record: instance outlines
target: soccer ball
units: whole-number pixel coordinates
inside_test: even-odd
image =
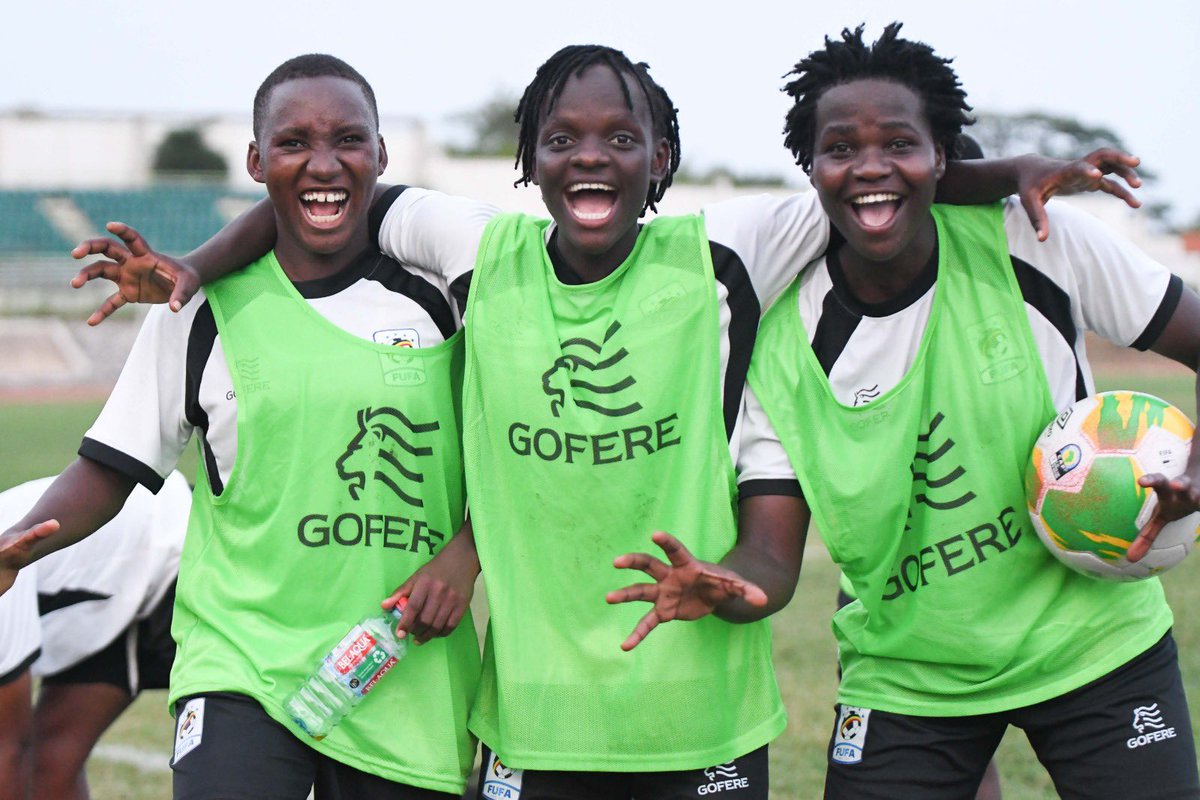
[[[1027,504],[1035,530],[1049,551],[1070,568],[1090,576],[1119,581],[1137,580],[1159,574],[1185,559],[1200,534],[1200,511],[1164,526],[1149,552],[1139,562],[1131,563],[1124,557],[1130,544],[1158,506],[1154,491],[1137,485],[1138,477],[1152,472],[1174,477],[1184,471],[1194,427],[1180,410],[1158,398],[1133,391],[1111,391],[1083,399],[1055,418],[1036,441],[1025,479]]]

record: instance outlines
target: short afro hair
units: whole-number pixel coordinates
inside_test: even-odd
[[[902,23],[894,22],[887,26],[878,40],[869,46],[863,42],[863,24],[853,30],[843,29],[840,42],[826,37],[824,48],[813,52],[803,59],[784,77],[797,76],[782,89],[795,101],[786,116],[784,144],[807,174],[811,172],[816,133],[816,111],[819,100],[830,88],[858,80],[875,79],[890,81],[909,88],[920,98],[935,141],[950,158],[957,153],[956,140],[963,127],[974,123],[969,114],[971,109],[956,73],[949,66],[952,60],[939,57],[927,44],[897,37]]]
[[[253,104],[253,130],[256,140],[260,138],[271,93],[277,86],[293,80],[310,78],[335,77],[352,81],[360,87],[367,101],[373,123],[378,131],[379,119],[376,98],[371,86],[359,72],[339,58],[325,54],[307,54],[292,58],[282,63],[271,72],[257,90]]]

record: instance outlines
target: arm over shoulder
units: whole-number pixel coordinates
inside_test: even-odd
[[[478,249],[484,230],[492,217],[500,211],[488,203],[414,187],[393,187],[377,201],[371,212],[373,232],[377,233],[379,247],[384,253],[402,263],[437,276],[448,285],[473,270]]]
[[[829,242],[829,223],[815,192],[809,191],[781,197],[764,194],[737,198],[707,206],[702,210],[709,240],[733,251],[745,266],[763,310],[769,307],[784,288],[807,264],[823,254]]]

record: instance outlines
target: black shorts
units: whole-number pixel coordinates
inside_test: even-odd
[[[973,797],[988,762],[1010,723],[1024,730],[1039,760],[1045,765],[1060,797],[1123,800],[1139,797],[1170,798],[1200,798],[1200,782],[1188,708],[1179,671],[1175,643],[1169,632],[1150,649],[1103,677],[1059,697],[1030,706],[992,714],[958,717],[920,717],[839,705],[829,748],[825,798],[890,799],[904,797],[955,799]]]
[[[180,699],[175,705],[176,720],[173,761],[173,800],[265,800],[305,800],[312,789],[315,800],[458,800],[458,796],[405,785],[349,767],[314,750],[266,713],[258,702],[240,694],[214,693]]]
[[[624,800],[631,797],[641,800],[689,800],[713,797],[723,800],[766,800],[769,790],[768,749],[766,745],[732,761],[703,769],[679,771],[643,772],[583,772],[514,770],[504,766],[490,749],[484,744],[477,800]]]
[[[170,632],[176,584],[172,583],[168,590],[146,619],[134,623],[105,648],[65,670],[42,678],[44,684],[70,684],[101,683],[113,685],[135,696],[143,689],[167,689],[176,647]]]

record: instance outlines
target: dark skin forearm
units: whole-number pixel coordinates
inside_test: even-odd
[[[382,603],[383,608],[390,609],[403,599],[406,603],[397,631],[408,631],[419,645],[433,638],[448,635],[454,631],[468,610],[480,565],[469,518],[431,560],[415,572]]]
[[[241,214],[206,241],[181,259],[195,271],[203,284],[207,284],[261,258],[274,247],[276,235],[274,210],[269,198],[265,198]]]
[[[273,206],[268,196],[244,212],[195,249],[180,259],[196,273],[202,284],[207,284],[261,258],[274,247],[277,233]],[[373,202],[391,187],[384,184],[377,184],[373,197]]]
[[[752,622],[770,615],[786,606],[793,596],[800,572],[810,513],[803,498],[774,495],[749,497],[739,503],[738,543],[721,561],[720,565],[735,572],[764,591],[768,599],[765,606],[753,606],[740,597],[722,601],[714,611],[715,615],[729,622]]]
[[[944,175],[937,185],[936,202],[965,205],[995,202],[1018,192],[1018,171],[1020,164],[1019,158],[996,158],[964,161],[948,161]]]
[[[30,560],[36,560],[81,540],[111,520],[120,510],[135,484],[131,478],[87,458],[79,457],[59,475],[29,512],[0,536],[0,549],[16,534],[51,519],[57,520],[60,526],[58,531],[38,541],[32,548]]]

